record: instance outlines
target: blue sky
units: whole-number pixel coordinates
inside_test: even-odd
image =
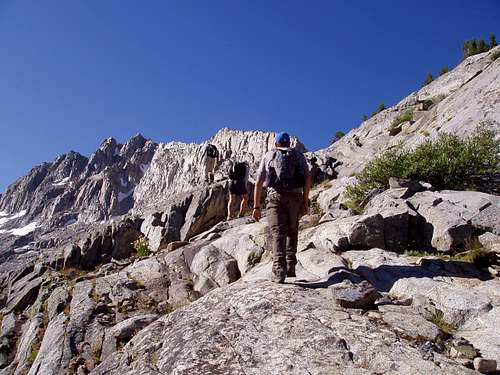
[[[325,147],[337,129],[346,131],[359,125],[363,114],[372,112],[381,101],[391,105],[420,86],[428,72],[436,73],[443,65],[454,66],[461,60],[461,44],[466,39],[495,33],[500,41],[500,0],[420,1],[414,4],[392,1],[357,1],[233,0],[223,1],[159,0],[137,1],[115,0],[0,0],[0,37],[2,52],[0,60],[0,191],[35,165],[73,149],[88,156],[107,137],[112,136],[122,142],[138,132],[158,142],[175,140],[200,142],[225,126],[242,129],[287,130],[300,137],[310,150]]]

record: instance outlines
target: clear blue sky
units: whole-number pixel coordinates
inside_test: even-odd
[[[429,71],[435,73],[444,65],[454,66],[460,61],[462,40],[495,32],[500,41],[500,0],[466,0],[402,2],[396,1],[357,1],[231,0],[225,1],[157,0],[137,1],[115,0],[0,0],[0,36],[2,53],[0,60],[0,191],[36,164],[52,160],[60,154],[73,149],[89,156],[105,137],[113,136],[122,142],[138,132],[159,142],[175,140],[200,142],[224,126],[243,129],[286,130],[299,136],[310,150],[326,147],[336,130],[347,130],[359,125],[363,113],[369,114],[382,101],[393,104],[419,86]]]

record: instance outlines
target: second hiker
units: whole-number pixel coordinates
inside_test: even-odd
[[[254,203],[253,218],[258,221],[261,217],[260,200],[263,186],[267,186],[267,215],[271,246],[273,254],[273,281],[283,283],[286,277],[296,277],[295,273],[299,218],[302,214],[307,214],[309,209],[309,194],[311,183],[311,179],[307,162],[303,154],[294,148],[290,148],[290,136],[286,133],[280,133],[276,136],[275,143],[276,148],[266,153],[262,160],[258,169],[254,195]]]
[[[205,172],[205,181],[210,183],[214,183],[214,176],[215,170],[219,156],[219,152],[216,146],[212,144],[207,144],[204,151],[203,157],[203,161]]]
[[[249,168],[245,162],[236,162],[232,167],[229,176],[230,181],[229,192],[229,199],[227,209],[227,220],[231,220],[234,205],[236,204],[238,199],[240,199],[240,204],[239,213],[238,217],[243,217],[247,206],[248,200],[248,193],[247,188],[249,173]]]

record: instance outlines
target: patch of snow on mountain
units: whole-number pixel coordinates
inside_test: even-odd
[[[26,214],[26,210],[23,210],[19,212],[18,213],[9,215],[5,212],[2,212],[2,214],[0,217],[0,226],[2,226],[8,222],[15,219],[23,216]]]
[[[0,230],[0,233],[9,233],[16,236],[23,236],[28,234],[34,231],[38,226],[37,222],[31,222],[23,227],[11,229],[12,230]]]
[[[63,186],[67,184],[69,180],[69,177],[66,177],[60,180],[54,181],[52,185],[55,186]]]
[[[141,163],[140,168],[143,173],[143,174],[149,169],[150,165],[150,163],[146,164],[142,164]]]

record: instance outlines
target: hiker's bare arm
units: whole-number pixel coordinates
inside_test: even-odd
[[[263,180],[257,180],[255,185],[254,194],[254,208],[252,213],[252,217],[257,221],[259,221],[261,217],[261,210],[260,206],[261,202],[261,196],[263,184]]]

